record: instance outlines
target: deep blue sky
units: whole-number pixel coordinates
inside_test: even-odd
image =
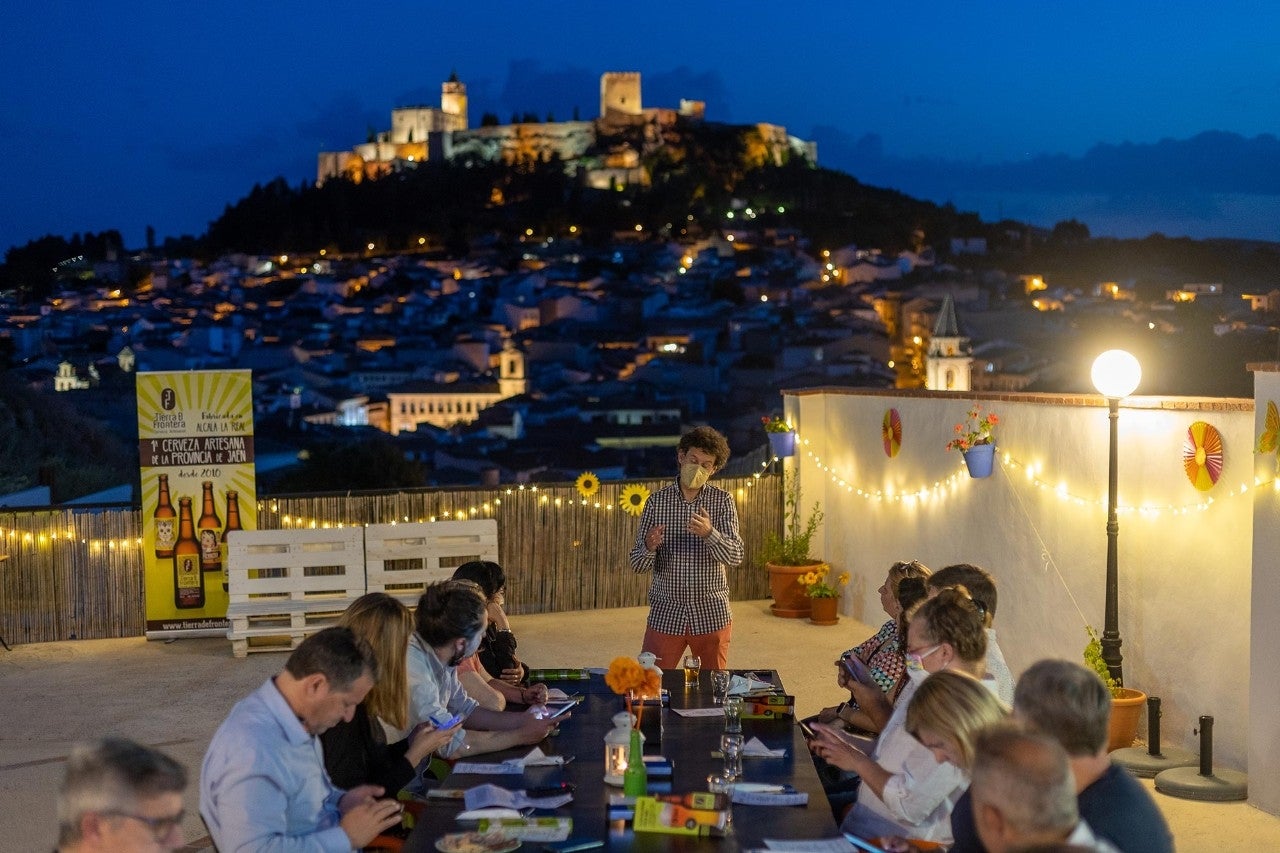
[[[0,19],[0,250],[42,235],[118,228],[131,246],[141,246],[148,223],[161,236],[198,232],[253,185],[283,174],[291,183],[314,178],[316,152],[361,142],[370,126],[386,130],[393,105],[438,102],[440,82],[454,69],[469,88],[473,126],[487,110],[507,121],[513,111],[593,118],[598,112],[598,76],[609,69],[642,71],[645,105],[675,106],[680,96],[705,100],[709,120],[783,123],[792,134],[819,140],[819,161],[858,174],[857,142],[878,136],[877,156],[897,163],[874,180],[994,216],[1020,215],[1047,223],[1079,214],[1098,232],[1280,237],[1280,195],[1268,189],[1251,198],[1210,199],[1188,214],[1185,203],[1133,199],[1111,226],[1103,203],[1074,207],[1066,197],[1031,201],[1005,189],[991,198],[971,188],[911,184],[916,157],[996,165],[1055,153],[1079,158],[1099,143],[1149,144],[1221,129],[1249,138],[1280,133],[1280,3],[1188,0],[1056,4],[1002,0],[973,3],[773,2],[612,4],[597,1],[436,3],[383,0],[354,5],[280,0],[185,2],[166,0],[5,3]]]

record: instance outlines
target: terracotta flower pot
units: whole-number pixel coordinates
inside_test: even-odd
[[[1136,736],[1139,718],[1146,702],[1146,693],[1135,689],[1121,688],[1122,696],[1113,697],[1109,728],[1108,752],[1132,746]]]
[[[808,565],[796,566],[765,563],[770,575],[770,588],[774,603],[771,607],[771,611],[774,615],[784,618],[806,618],[810,616],[812,599],[807,596],[804,588],[797,582],[798,578],[816,569],[824,573],[828,570],[825,563],[816,562]]]
[[[810,622],[819,625],[836,625],[839,620],[838,610],[839,598],[810,598],[811,606]]]

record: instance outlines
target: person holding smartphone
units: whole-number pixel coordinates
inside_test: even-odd
[[[356,599],[340,617],[339,624],[349,628],[372,647],[377,665],[377,678],[370,692],[356,708],[351,719],[341,721],[320,735],[326,769],[335,785],[346,789],[365,784],[379,785],[392,795],[415,778],[417,768],[452,737],[452,731],[440,730],[430,720],[417,725],[403,738],[389,742],[382,721],[395,730],[405,729],[408,721],[409,695],[405,660],[409,639],[413,629],[413,617],[406,606],[390,595],[375,591]]]
[[[889,707],[894,704],[906,679],[906,664],[904,650],[905,627],[902,623],[903,613],[913,604],[925,597],[924,582],[931,572],[923,563],[914,560],[893,562],[879,591],[882,608],[889,618],[875,635],[845,652],[841,659],[850,662],[849,667],[856,665],[867,677],[857,677],[848,667],[838,666],[837,681],[840,686],[850,691],[849,699],[837,705],[823,708],[816,716],[817,722],[830,723],[840,722],[849,728],[872,733],[879,731],[883,722],[881,715],[872,716],[862,709],[849,684],[850,680],[878,686],[884,693]]]

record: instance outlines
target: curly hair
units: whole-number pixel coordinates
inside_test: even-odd
[[[691,449],[698,449],[713,456],[716,469],[722,468],[728,461],[730,454],[730,450],[727,440],[723,434],[709,426],[698,426],[681,436],[677,449],[681,454]]]

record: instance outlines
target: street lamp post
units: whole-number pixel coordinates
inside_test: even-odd
[[[1118,518],[1117,512],[1118,472],[1118,423],[1120,399],[1133,393],[1141,377],[1141,368],[1136,358],[1124,350],[1108,350],[1097,357],[1092,365],[1091,378],[1097,390],[1107,398],[1109,409],[1108,515],[1106,529],[1108,539],[1104,626],[1101,639],[1102,655],[1112,678],[1119,684],[1123,685],[1121,642],[1118,625]]]

